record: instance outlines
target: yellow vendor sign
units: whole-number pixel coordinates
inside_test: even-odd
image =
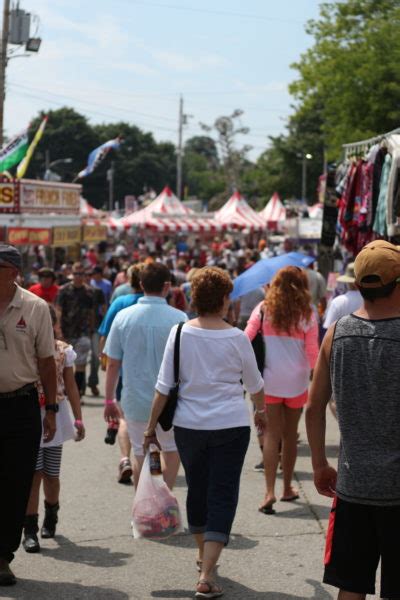
[[[53,237],[52,246],[59,247],[65,247],[81,243],[81,226],[63,226],[61,227],[53,227]]]
[[[96,242],[102,241],[107,239],[107,225],[83,225],[83,242],[91,243]]]

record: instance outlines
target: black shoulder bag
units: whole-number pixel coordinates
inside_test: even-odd
[[[252,341],[252,345],[256,358],[257,365],[260,372],[263,376],[264,371],[265,361],[265,345],[263,333],[263,328],[264,312],[261,308],[260,313],[260,326],[258,331],[256,335]]]
[[[179,386],[179,377],[180,355],[180,345],[181,331],[184,324],[182,321],[178,326],[175,339],[174,348],[174,387],[170,389],[167,401],[159,417],[158,422],[164,431],[169,431],[172,427],[173,420],[178,400]]]

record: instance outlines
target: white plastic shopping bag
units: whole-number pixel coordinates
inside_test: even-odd
[[[169,489],[161,476],[155,476],[150,473],[150,455],[147,451],[141,472],[133,504],[132,513],[132,526],[134,538],[164,539],[182,531],[182,522],[178,503],[176,498]]]

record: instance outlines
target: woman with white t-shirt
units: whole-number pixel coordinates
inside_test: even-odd
[[[311,304],[311,297],[305,272],[297,267],[289,266],[278,271],[271,283],[264,302],[254,309],[245,331],[250,340],[254,339],[261,326],[266,350],[264,373],[265,402],[267,414],[267,427],[264,432],[263,454],[267,490],[264,499],[258,509],[265,514],[273,514],[276,500],[275,487],[281,442],[282,445],[283,493],[280,501],[290,502],[299,498],[298,491],[292,488],[292,480],[297,454],[297,431],[302,409],[307,402],[310,374],[315,365],[318,355],[318,325]],[[261,310],[264,316],[261,325]]]
[[[237,506],[241,472],[250,437],[250,414],[243,392],[242,381],[256,407],[254,420],[257,426],[263,427],[265,423],[263,381],[258,370],[252,346],[243,332],[225,322],[224,317],[229,306],[229,296],[233,287],[228,274],[221,269],[214,267],[206,267],[198,271],[192,281],[192,303],[199,316],[183,326],[181,338],[179,397],[173,423],[176,442],[185,472],[188,486],[187,509],[189,528],[196,540],[199,552],[197,564],[200,577],[196,590],[196,597],[214,598],[222,595],[222,589],[213,580],[215,567],[221,551],[228,541]],[[155,430],[158,419],[166,402],[169,391],[174,385],[174,345],[177,326],[172,329],[166,347],[156,386],[156,391],[144,441],[145,449],[157,441]]]

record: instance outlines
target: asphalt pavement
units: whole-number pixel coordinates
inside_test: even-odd
[[[12,566],[18,580],[16,587],[0,588],[0,598],[27,600],[117,600],[183,599],[193,598],[197,579],[195,546],[187,529],[181,534],[162,542],[133,539],[130,527],[133,487],[117,484],[118,448],[104,444],[105,424],[102,419],[102,400],[85,397],[84,418],[88,437],[81,443],[69,442],[65,444],[61,477],[61,492],[59,522],[55,539],[42,541],[41,554],[29,555],[20,547]],[[275,515],[265,516],[256,510],[264,495],[264,475],[252,469],[260,457],[255,434],[248,452],[242,477],[240,499],[230,544],[222,553],[218,582],[224,587],[226,599],[271,600],[329,600],[337,597],[335,590],[322,584],[324,540],[330,509],[330,500],[317,494],[313,485],[309,451],[302,419],[296,477],[301,499],[292,503],[277,502]],[[329,414],[327,440],[329,458],[335,463],[338,450],[337,424]],[[175,491],[184,513],[186,486],[184,476],[180,471]],[[44,514],[41,499],[41,519]]]

